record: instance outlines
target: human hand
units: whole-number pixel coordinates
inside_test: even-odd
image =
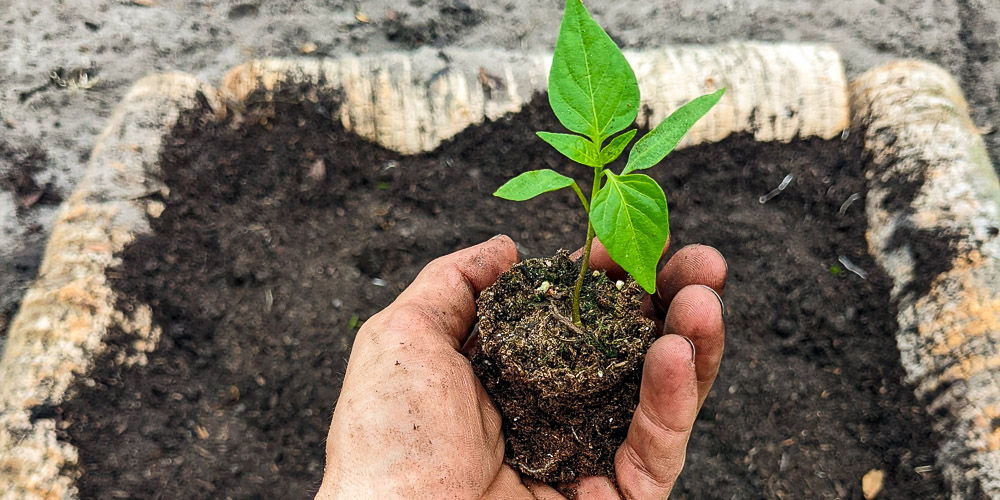
[[[505,463],[501,418],[461,351],[475,318],[475,297],[518,260],[512,239],[502,236],[432,261],[393,303],[364,323],[355,341],[327,440],[327,465],[317,499],[350,498],[563,498],[553,487],[524,479]],[[680,249],[658,274],[658,293],[649,301],[649,314],[660,321],[666,334],[655,342],[646,355],[638,405],[626,439],[615,457],[618,490],[609,478],[583,477],[576,486],[578,498],[666,498],[680,472],[694,419],[717,373],[725,339],[720,294],[726,277],[726,263],[714,248],[695,245]],[[623,274],[596,240],[590,263],[614,276]]]

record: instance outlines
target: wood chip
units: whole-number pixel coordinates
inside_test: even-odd
[[[147,214],[151,217],[156,218],[160,217],[165,208],[165,204],[159,201],[152,200],[148,203],[146,208]]]
[[[862,481],[862,489],[865,500],[873,500],[880,492],[882,490],[884,478],[884,472],[879,469],[872,469],[863,476]]]
[[[478,79],[485,92],[486,91],[503,90],[504,86],[503,81],[499,79],[499,78],[488,73],[484,67],[479,67]]]

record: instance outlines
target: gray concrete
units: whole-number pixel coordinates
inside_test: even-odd
[[[316,57],[407,49],[427,45],[440,47],[445,54],[450,46],[548,50],[555,41],[562,0],[411,0],[405,3],[391,0],[353,1],[326,0],[233,2],[146,0],[0,0],[0,147],[44,152],[36,183],[66,197],[79,178],[90,149],[116,103],[135,79],[154,71],[180,70],[215,82],[229,67],[254,57],[302,55]],[[669,43],[714,43],[733,39],[811,41],[829,42],[842,52],[850,76],[893,58],[918,57],[938,63],[958,76],[970,100],[974,120],[984,133],[992,158],[1000,158],[1000,108],[1000,0],[678,0],[592,0],[587,2],[600,22],[625,47],[646,47]],[[31,201],[0,190],[0,332],[4,327],[28,280],[32,277],[56,208],[52,204],[16,208]],[[0,158],[0,177],[16,166]]]

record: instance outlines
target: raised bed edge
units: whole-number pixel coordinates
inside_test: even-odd
[[[8,348],[0,362],[0,469],[0,498],[68,498],[76,494],[67,466],[75,463],[75,449],[56,440],[52,419],[31,419],[32,409],[60,403],[70,382],[86,369],[102,348],[102,337],[111,323],[136,333],[137,350],[152,349],[159,332],[142,306],[128,319],[113,307],[114,299],[104,280],[104,270],[115,262],[114,255],[137,234],[148,230],[148,217],[157,217],[163,206],[149,194],[170,195],[158,180],[157,159],[161,137],[173,126],[179,113],[206,101],[219,116],[244,99],[255,89],[270,90],[283,81],[302,81],[338,89],[346,98],[338,119],[358,133],[405,154],[430,149],[467,126],[517,110],[537,91],[544,89],[548,60],[546,56],[521,56],[499,51],[449,51],[451,62],[435,66],[436,53],[425,51],[410,55],[398,54],[332,60],[256,61],[234,68],[224,80],[219,98],[213,88],[186,75],[156,75],[140,80],[119,107],[95,147],[84,181],[60,212],[38,280],[26,296],[9,334]],[[749,132],[759,139],[788,141],[800,136],[836,137],[848,125],[847,88],[839,55],[829,47],[791,44],[734,43],[716,47],[677,47],[627,54],[637,70],[651,121],[658,120],[683,101],[722,85],[732,89],[715,117],[696,128],[682,146],[719,140],[735,132]],[[406,114],[407,120],[393,123],[385,118]],[[121,363],[143,363],[142,354]]]
[[[1000,498],[1000,349],[1000,184],[988,157],[983,140],[970,118],[967,104],[955,79],[940,67],[920,61],[896,61],[868,72],[851,83],[854,126],[865,127],[865,149],[871,160],[866,171],[868,190],[866,207],[870,252],[894,281],[892,296],[898,307],[897,343],[908,379],[933,416],[942,441],[937,464],[951,484],[953,498]],[[954,254],[949,270],[934,276],[920,276],[929,270],[921,261],[942,251],[915,234],[949,241]],[[930,278],[929,290],[923,293],[912,285]]]

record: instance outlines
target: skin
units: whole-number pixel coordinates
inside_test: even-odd
[[[552,487],[525,479],[503,462],[504,446],[500,415],[480,384],[462,350],[475,320],[475,297],[519,259],[514,242],[507,236],[497,236],[483,243],[431,261],[393,303],[366,322],[357,335],[328,437],[326,470],[316,499],[365,498],[465,498],[550,499],[565,498]],[[625,441],[614,458],[618,484],[605,477],[583,477],[576,486],[580,499],[650,499],[667,497],[682,469],[693,423],[718,371],[724,344],[722,293],[727,271],[725,260],[714,248],[691,244],[677,252],[658,274],[658,291],[647,303],[648,314],[656,320],[664,333],[649,349],[644,363],[639,402]],[[617,277],[624,272],[610,260],[604,247],[596,241],[590,264]]]

